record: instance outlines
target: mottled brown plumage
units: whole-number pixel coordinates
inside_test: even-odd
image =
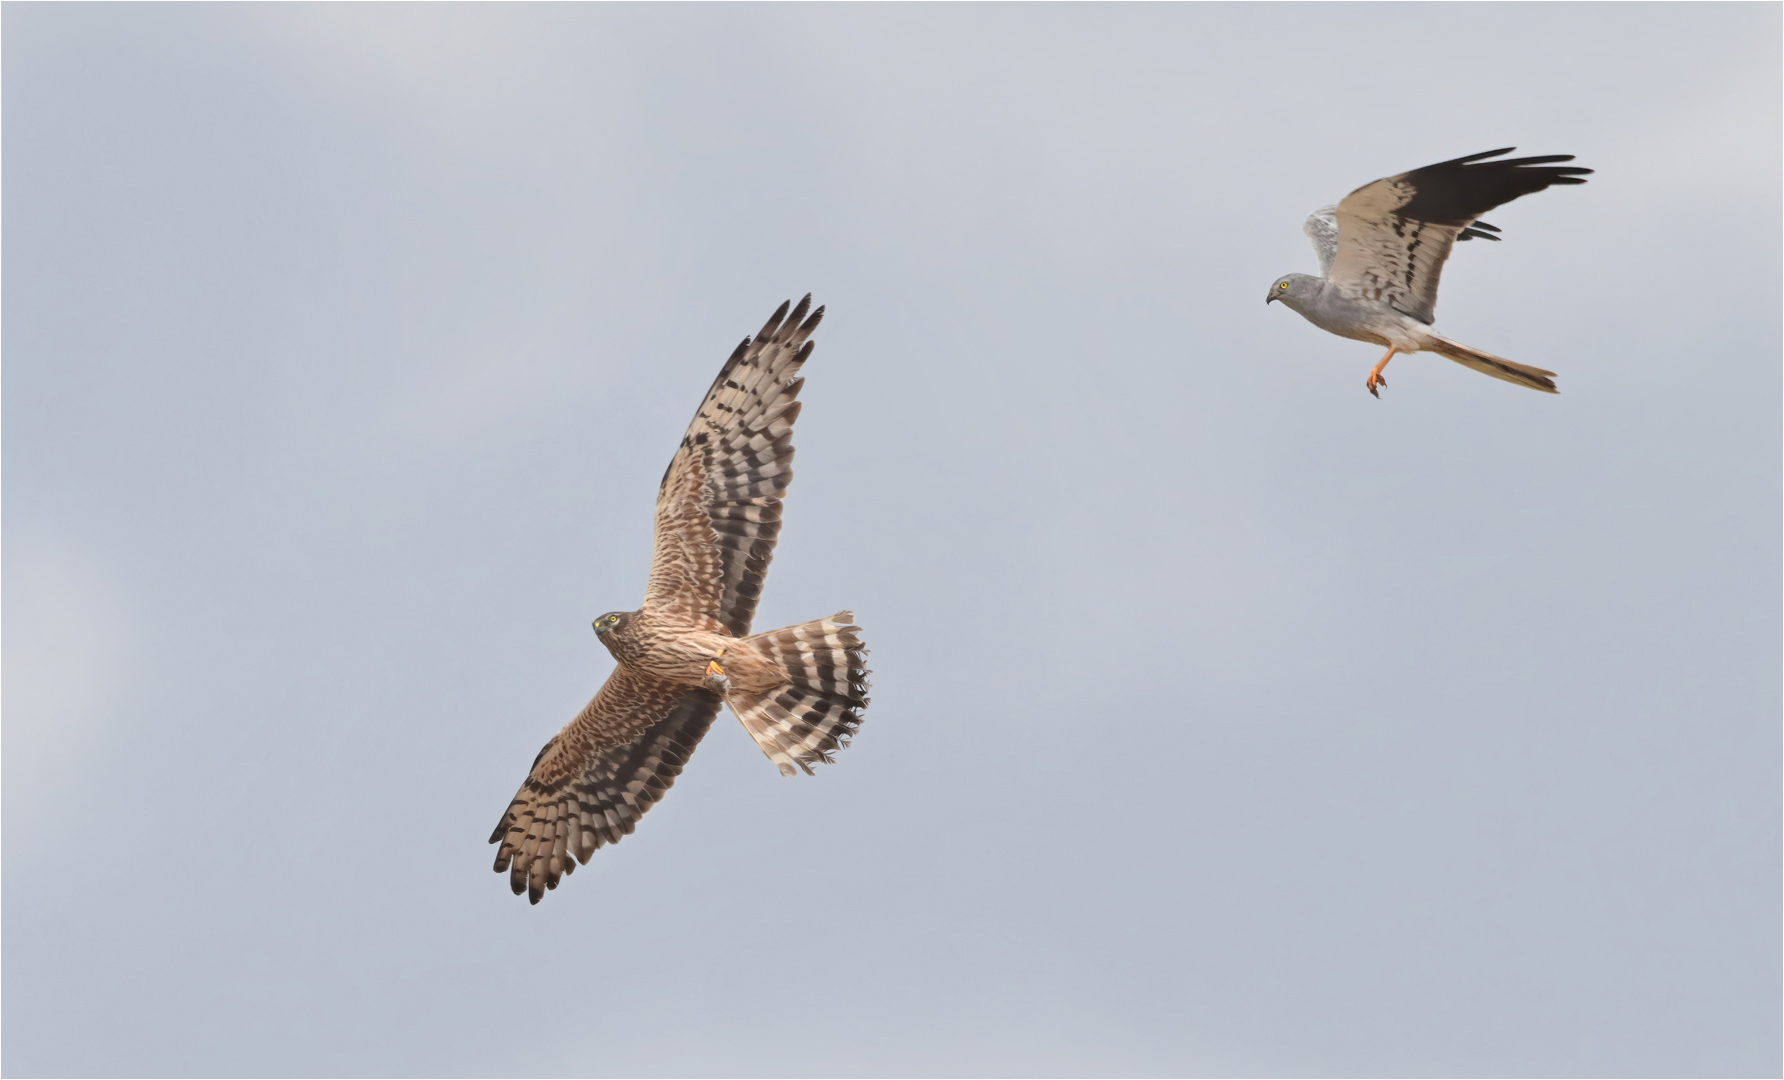
[[[781,524],[781,499],[791,478],[792,425],[799,413],[800,370],[814,347],[807,339],[822,319],[822,307],[807,317],[809,295],[790,313],[784,303],[754,339],[745,339],[715,379],[662,479],[656,511],[655,549],[642,609],[603,615],[594,628],[617,662],[614,672],[582,713],[547,743],[489,841],[500,845],[494,869],[509,873],[512,888],[536,903],[600,846],[618,841],[669,788],[725,702],[783,774],[806,773],[849,742],[868,703],[864,648],[850,613],[753,636],[748,633]]]

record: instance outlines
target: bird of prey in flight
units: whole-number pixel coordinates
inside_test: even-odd
[[[1447,339],[1431,330],[1440,274],[1455,241],[1474,238],[1497,239],[1498,229],[1477,220],[1480,215],[1517,198],[1556,185],[1582,184],[1589,169],[1554,164],[1574,160],[1569,154],[1490,161],[1516,148],[1505,148],[1446,161],[1376,181],[1354,190],[1340,204],[1313,212],[1303,226],[1319,257],[1321,277],[1291,273],[1272,283],[1266,303],[1279,300],[1317,326],[1336,335],[1387,347],[1365,384],[1378,399],[1383,369],[1396,354],[1432,351],[1489,376],[1555,394],[1554,372],[1506,360]]]
[[[500,845],[493,869],[509,873],[512,890],[535,903],[604,844],[617,843],[670,787],[724,703],[785,776],[829,760],[857,730],[869,700],[865,650],[850,612],[752,636],[750,627],[781,525],[782,499],[792,475],[792,427],[800,411],[801,368],[814,350],[808,339],[823,317],[806,296],[790,314],[784,302],[758,334],[737,347],[707,392],[661,483],[656,505],[654,553],[641,609],[604,614],[593,628],[618,664],[586,708],[545,745],[489,841]]]

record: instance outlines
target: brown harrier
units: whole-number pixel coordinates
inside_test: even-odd
[[[758,334],[737,347],[706,394],[659,487],[652,566],[641,610],[602,615],[593,626],[618,665],[581,714],[548,742],[489,840],[501,844],[494,869],[509,872],[512,890],[536,903],[604,843],[617,843],[672,784],[724,702],[785,776],[826,761],[856,733],[867,705],[866,650],[849,613],[752,636],[750,626],[781,524],[781,499],[791,478],[792,426],[800,410],[801,369],[814,347],[806,340],[822,319],[823,307],[809,315],[809,294],[790,312],[784,302]]]

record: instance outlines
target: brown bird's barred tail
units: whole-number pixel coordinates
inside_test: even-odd
[[[755,635],[745,640],[789,672],[789,681],[762,693],[731,692],[726,700],[753,738],[784,775],[793,776],[796,768],[811,776],[813,764],[832,762],[834,752],[844,747],[857,730],[869,701],[865,649],[850,611],[842,611],[829,618]]]
[[[1424,347],[1458,363],[1492,377],[1540,391],[1559,394],[1553,379],[1555,372],[1517,363],[1480,351],[1432,333],[1434,342]]]

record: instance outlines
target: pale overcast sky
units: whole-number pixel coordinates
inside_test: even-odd
[[[7,1075],[1777,1075],[1780,1070],[1780,6],[6,5],[4,9],[4,1068]],[[485,840],[540,747],[611,670],[588,621],[642,596],[655,486],[701,393],[735,343],[808,289],[829,309],[808,374],[786,525],[758,628],[854,609],[873,649],[874,702],[857,743],[815,778],[782,779],[726,713],[664,803],[535,909],[510,894]],[[1326,335],[1262,297],[1277,275],[1314,269],[1301,218],[1375,177],[1495,147],[1577,155],[1593,177],[1495,210],[1505,242],[1462,244],[1446,272],[1437,329],[1473,346],[1560,373],[1560,398],[1496,382],[1430,355],[1395,360],[1381,401],[1362,387],[1378,349]]]

